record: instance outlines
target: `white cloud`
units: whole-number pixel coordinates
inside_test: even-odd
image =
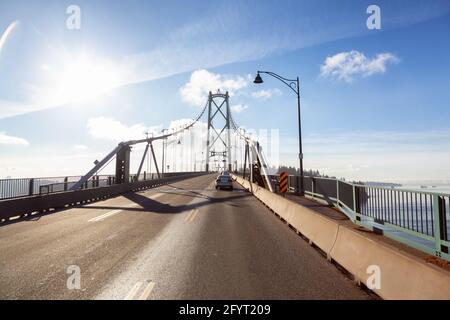
[[[277,89],[270,89],[266,90],[262,90],[254,92],[251,93],[251,96],[256,99],[260,99],[265,100],[269,99],[275,96],[279,96],[282,94],[281,90]]]
[[[15,101],[0,100],[0,119],[2,118],[11,117],[17,115],[29,113],[35,111],[39,109],[39,107],[31,104],[14,102]]]
[[[145,138],[145,132],[156,133],[160,131],[160,126],[149,127],[141,123],[128,126],[112,118],[102,117],[97,117],[89,119],[87,125],[90,135],[95,138],[109,140],[117,142],[128,141],[128,140],[139,139]]]
[[[88,149],[88,147],[84,145],[80,144],[76,144],[78,145],[74,145],[73,148],[74,150],[79,151],[84,151]]]
[[[192,105],[203,106],[206,102],[209,92],[217,92],[218,88],[222,93],[228,91],[231,97],[239,90],[248,86],[248,79],[237,75],[231,76],[216,74],[203,69],[201,69],[193,72],[188,83],[180,88],[180,93],[184,101]]]
[[[387,66],[390,63],[398,63],[399,59],[392,53],[382,53],[378,54],[372,59],[367,58],[364,54],[355,50],[347,52],[342,52],[330,57],[327,57],[324,63],[321,67],[321,76],[347,82],[352,82],[354,78],[360,76],[367,77],[376,74],[381,74],[386,72]]]
[[[245,110],[248,109],[248,105],[236,104],[238,105],[234,105],[230,107],[231,111],[235,113],[240,113]]]
[[[22,138],[11,136],[8,135],[4,132],[0,132],[0,145],[11,145],[24,146],[28,146],[29,144],[30,143],[26,140]]]

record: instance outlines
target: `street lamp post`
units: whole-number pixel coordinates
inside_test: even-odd
[[[301,125],[301,120],[300,97],[300,85],[299,76],[295,79],[288,79],[281,76],[275,73],[268,71],[257,71],[257,75],[254,81],[255,84],[263,84],[263,79],[261,78],[261,74],[267,74],[277,79],[282,82],[286,85],[295,93],[297,97],[298,111],[298,121],[299,143],[299,167],[300,173],[299,180],[297,184],[299,187],[298,194],[302,196],[304,195],[303,168],[303,153],[302,148]]]
[[[175,172],[176,168],[176,147],[177,145],[181,145],[181,140],[176,137],[175,137],[176,139],[169,142],[166,141],[166,150],[170,145],[174,146],[172,148],[172,172]],[[166,154],[167,152],[166,158],[168,158],[168,154],[169,152],[167,149]],[[169,170],[169,165],[167,167]]]
[[[165,150],[166,148],[167,138],[164,138],[162,142],[163,143],[162,148],[162,175],[164,178],[165,168]],[[167,130],[168,129],[164,129],[161,131],[164,136],[165,134],[165,133]]]

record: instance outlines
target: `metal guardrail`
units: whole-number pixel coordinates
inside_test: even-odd
[[[450,261],[449,249],[450,245],[450,194],[434,192],[355,184],[337,179],[317,177],[304,177],[305,194],[313,198],[338,208],[356,224],[423,251]],[[295,194],[298,190],[298,176],[289,176],[289,191]],[[273,174],[270,179],[277,184],[278,176]]]
[[[62,187],[62,192],[65,184],[70,185],[74,183],[79,180],[82,176],[68,176],[64,177],[49,177],[31,178],[9,179],[0,179],[0,199],[8,199],[29,196],[42,194],[40,193],[46,189],[43,187],[49,186],[48,189],[52,189],[51,185],[58,185]],[[103,175],[101,176],[97,176],[96,179],[106,179],[110,176]]]
[[[74,185],[75,185],[76,181],[72,182],[55,183],[46,185],[40,186],[38,195],[41,195],[67,191]],[[110,186],[114,184],[114,177],[110,177],[107,179],[97,179],[95,178],[86,182],[81,189],[90,189],[99,187],[103,187]]]
[[[40,195],[34,195],[25,197],[0,200],[0,223],[8,221],[12,218],[21,216],[24,217],[35,213],[44,212],[53,209],[63,208],[92,201],[104,199],[131,191],[136,191],[156,187],[164,184],[202,175],[207,173],[201,172],[191,172],[189,173],[173,173],[165,175],[165,177],[160,179],[152,179],[120,184],[114,184],[110,186],[102,187],[101,186],[88,189],[79,189],[74,191],[58,192]]]
[[[0,179],[0,200],[9,199],[37,195],[49,194],[59,192],[67,191],[80,180],[81,176],[68,176],[66,177],[54,177],[32,178],[6,179]],[[81,189],[89,189],[99,187],[112,186],[115,182],[115,177],[111,175],[99,175],[93,177],[84,184]],[[157,173],[145,173],[140,174],[138,180],[136,175],[130,175],[130,182],[144,181],[157,179]],[[169,176],[177,173],[169,173],[164,176]]]

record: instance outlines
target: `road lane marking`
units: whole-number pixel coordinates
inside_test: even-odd
[[[187,222],[189,221],[191,216],[192,216],[195,211],[195,209],[191,210],[191,211],[185,219],[186,223]]]
[[[188,222],[191,223],[196,218],[198,214],[198,210],[196,209],[194,209],[192,214],[191,217],[190,217]]]
[[[110,211],[106,213],[88,220],[88,222],[97,222],[105,220],[105,219],[110,217],[127,209],[129,209],[139,207],[142,205],[136,203],[135,204],[131,204],[127,206],[123,207],[123,209],[119,209]],[[165,194],[155,194],[157,195],[147,198],[153,200],[154,200],[164,195]]]
[[[135,285],[127,295],[124,300],[134,300],[135,297],[141,287],[143,283],[141,282],[137,282]]]
[[[113,210],[101,215],[96,217],[89,220],[87,221],[90,222],[96,222],[101,221],[105,219],[122,211],[124,210]]]
[[[197,192],[197,193],[202,192],[206,192],[210,191],[210,192],[215,191],[217,190],[213,187],[208,187],[204,189],[184,189],[180,190],[176,189],[164,190],[159,191],[164,194],[173,194],[178,195],[176,194],[184,195],[182,194]]]
[[[216,179],[215,179],[208,185],[207,189],[216,189],[214,188],[215,186]]]
[[[148,300],[149,297],[152,292],[153,289],[155,285],[156,284],[152,281],[150,281],[145,289],[141,295],[138,300]]]

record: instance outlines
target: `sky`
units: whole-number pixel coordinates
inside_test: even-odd
[[[157,133],[162,129],[185,123],[196,116],[205,104],[209,91],[229,91],[233,117],[240,126],[250,131],[271,133],[270,145],[265,145],[271,164],[298,165],[298,136],[296,96],[288,87],[274,78],[263,74],[264,84],[255,86],[253,80],[257,70],[268,70],[289,78],[300,78],[302,130],[305,168],[348,179],[368,181],[450,181],[450,92],[449,88],[450,52],[450,2],[446,0],[370,1],[359,0],[225,1],[41,1],[5,0],[0,3],[0,178],[12,177],[81,175],[90,169],[94,160],[102,158],[121,141],[145,137],[145,132]],[[172,143],[172,167],[182,168],[183,153],[192,152],[191,158],[201,162],[203,146],[200,139],[184,136],[182,144]],[[367,23],[372,14],[366,11],[370,5],[377,5],[380,10],[381,29],[369,29]],[[143,145],[133,151],[135,170]],[[79,12],[80,20],[74,20],[74,4]],[[159,159],[162,149],[155,145]],[[204,129],[206,118],[198,125]]]

